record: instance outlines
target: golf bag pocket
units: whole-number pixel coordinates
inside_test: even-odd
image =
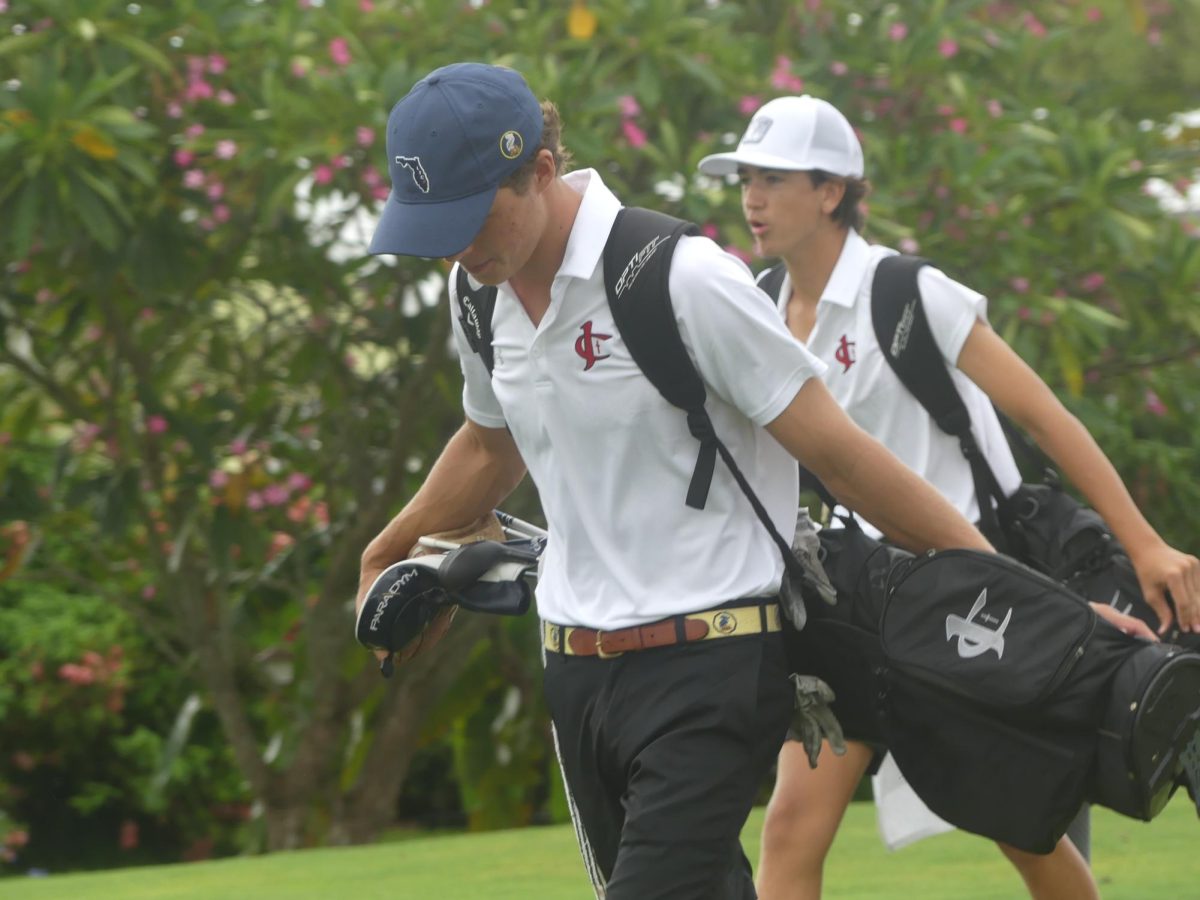
[[[882,719],[888,747],[905,778],[930,809],[959,828],[1038,854],[1051,852],[1082,804],[1095,736],[1082,729],[1031,730],[936,687],[909,679],[889,677],[882,703]]]
[[[1148,821],[1160,812],[1180,784],[1187,784],[1194,801],[1200,797],[1200,654],[1168,643],[1146,644],[1126,658],[1114,677],[1103,726],[1100,730],[1090,800],[1128,816]]]
[[[1087,603],[1056,582],[1006,557],[970,550],[949,550],[926,555],[895,571],[880,625],[882,646],[890,673],[931,684],[1002,712],[1028,713],[1036,717],[1085,657],[1098,619]],[[1086,723],[1094,711],[1081,710],[1069,715]]]

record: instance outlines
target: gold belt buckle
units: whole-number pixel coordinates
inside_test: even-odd
[[[604,659],[609,659],[621,656],[624,651],[619,651],[611,653],[604,651],[602,644],[603,631],[597,629],[595,645],[598,657]]]

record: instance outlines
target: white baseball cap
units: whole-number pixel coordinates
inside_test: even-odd
[[[710,155],[699,161],[699,170],[706,175],[721,176],[735,173],[739,165],[782,170],[820,170],[833,175],[861,178],[864,174],[863,151],[854,130],[841,112],[828,102],[808,95],[780,97],[763,105],[754,115],[734,152]]]

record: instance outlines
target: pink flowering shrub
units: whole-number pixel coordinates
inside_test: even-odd
[[[196,745],[179,748],[172,759],[164,753],[174,717],[188,690],[180,672],[153,665],[131,620],[105,602],[85,594],[55,592],[35,583],[0,584],[0,769],[0,873],[39,868],[54,872],[182,857],[197,835],[210,834],[225,847],[231,846],[238,826],[223,823],[210,812],[215,796],[238,800],[240,793],[231,763]],[[149,789],[164,764],[172,768],[171,778],[158,790]],[[211,718],[202,716],[196,735],[212,728]]]
[[[1186,543],[1195,532],[1200,489],[1187,469],[1197,444],[1196,217],[1164,213],[1149,181],[1188,190],[1197,153],[1195,130],[1165,128],[1171,114],[1192,107],[1200,67],[1178,4],[1070,3],[895,4],[878,0],[764,0],[749,17],[734,3],[602,3],[546,5],[542,15],[516,0],[448,4],[302,3],[107,4],[81,0],[47,22],[39,0],[2,0],[6,36],[0,110],[0,307],[6,335],[0,342],[0,523],[29,522],[30,539],[5,577],[37,579],[72,597],[82,571],[101,600],[135,618],[146,641],[68,642],[60,654],[38,656],[43,680],[25,686],[88,709],[83,747],[138,757],[137,785],[170,754],[145,734],[121,744],[108,725],[139,710],[138,676],[175,675],[155,723],[172,723],[191,689],[207,703],[185,747],[209,752],[214,782],[225,786],[231,746],[247,791],[221,796],[228,817],[195,815],[213,834],[186,834],[189,855],[227,853],[232,829],[250,850],[374,838],[398,808],[419,819],[443,796],[461,797],[460,821],[479,827],[565,817],[543,741],[530,620],[506,622],[503,639],[461,616],[438,663],[438,690],[408,692],[407,678],[428,679],[433,663],[400,672],[386,693],[351,635],[348,616],[363,546],[413,492],[460,418],[457,363],[448,352],[443,261],[366,257],[366,238],[389,192],[386,115],[419,74],[450,60],[504,57],[560,108],[578,167],[596,166],[624,201],[685,216],[755,267],[735,188],[694,176],[700,157],[732,147],[752,114],[779,94],[807,92],[838,104],[862,136],[871,183],[868,237],[928,256],[987,295],[990,320],[1100,437],[1156,525]],[[114,861],[153,851],[158,821],[97,791],[88,794]],[[505,739],[511,765],[480,754],[497,700],[518,680],[522,707]],[[157,816],[201,809],[189,786],[202,763],[173,758]],[[39,772],[42,750],[14,745],[11,773]],[[33,854],[43,832],[23,814],[9,831],[29,836],[14,852]],[[431,757],[444,782],[405,785],[405,774]],[[536,519],[536,499],[527,488],[507,502],[514,513]],[[262,815],[247,824],[238,817],[248,796]]]

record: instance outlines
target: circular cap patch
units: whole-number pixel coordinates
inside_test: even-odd
[[[503,156],[510,160],[516,159],[521,155],[523,148],[523,140],[520,134],[514,130],[508,130],[500,137],[500,150]]]

